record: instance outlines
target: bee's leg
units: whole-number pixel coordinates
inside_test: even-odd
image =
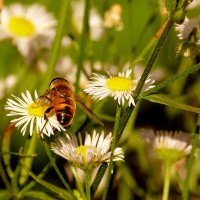
[[[44,113],[44,117],[45,123],[42,128],[39,134],[43,139],[43,131],[48,122],[48,116],[47,118],[48,113],[50,113],[53,108],[54,107],[51,107],[47,108],[47,109]]]

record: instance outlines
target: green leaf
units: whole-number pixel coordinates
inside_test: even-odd
[[[8,200],[11,199],[12,195],[10,191],[4,190],[0,190],[0,199],[4,200]]]
[[[141,98],[144,99],[145,99],[151,102],[157,103],[173,107],[184,110],[191,112],[198,113],[200,113],[200,108],[195,107],[182,103],[176,101],[178,100],[169,97],[165,95],[161,94],[153,94],[155,95],[151,95],[147,96]]]
[[[48,195],[44,192],[36,191],[26,191],[28,192],[24,193],[24,197],[30,197],[42,200],[55,200],[55,197],[52,197]]]

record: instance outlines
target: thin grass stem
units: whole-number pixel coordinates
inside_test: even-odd
[[[170,175],[171,169],[171,161],[167,160],[165,162],[165,175],[164,180],[163,195],[162,200],[168,200],[169,195],[170,181],[170,177],[171,173]]]
[[[198,115],[198,117],[194,133],[192,142],[192,146],[191,153],[190,153],[188,162],[186,168],[186,176],[183,184],[182,193],[183,200],[188,200],[189,196],[189,186],[192,170],[193,165],[194,161],[196,148],[197,148],[199,135],[200,129],[200,115]]]
[[[85,49],[87,44],[87,40],[89,32],[89,23],[88,25],[89,18],[90,4],[90,0],[85,0],[85,8],[84,12],[83,27],[81,36],[79,46],[79,50],[78,63],[78,67],[76,75],[75,89],[75,93],[78,93],[79,87],[80,78],[81,72],[83,69],[83,64],[85,53]]]
[[[68,184],[65,180],[63,176],[57,166],[55,162],[55,159],[53,158],[49,148],[48,143],[47,145],[44,141],[43,145],[44,143],[44,147],[48,157],[49,157],[50,162],[57,174],[61,181],[65,187],[71,194],[74,198],[75,199],[76,199],[73,192]]]

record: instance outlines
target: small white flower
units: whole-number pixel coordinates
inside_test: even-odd
[[[113,4],[110,8],[110,9],[105,12],[104,17],[104,26],[107,28],[116,28],[116,30],[121,31],[123,28],[123,24],[121,14],[122,16],[122,6],[119,4]]]
[[[9,74],[11,75],[9,75],[4,79],[0,79],[0,99],[3,99],[5,95],[9,92],[10,92],[10,91],[14,86],[16,84],[17,78],[15,75]]]
[[[192,146],[190,142],[190,138],[188,134],[181,131],[158,131],[154,132],[153,130],[142,130],[141,133],[142,138],[148,142],[150,144],[151,144],[158,154],[161,159],[166,160],[168,159],[174,162],[190,154]]]
[[[35,51],[40,47],[49,48],[55,35],[55,31],[56,21],[52,14],[48,13],[44,7],[38,4],[34,4],[30,6],[25,6],[16,2],[8,7],[4,6],[2,10],[1,17],[0,36],[0,40],[8,38],[11,38],[13,43],[18,49],[21,54],[26,57],[34,50]]]
[[[103,25],[103,21],[100,15],[97,10],[93,7],[90,8],[89,17],[89,29],[90,33],[89,34],[91,38],[91,39],[95,41],[100,39],[105,31]],[[85,2],[82,0],[75,0],[77,1],[72,1],[72,8],[73,12],[72,18],[73,22],[78,33],[81,33],[83,26],[83,22],[84,12]]]
[[[101,17],[95,8],[91,8],[90,13],[89,23],[90,27],[90,36],[92,40],[96,41],[102,38],[103,35],[105,31],[103,25],[103,21]]]
[[[134,105],[135,105],[135,103],[132,95],[133,95],[134,90],[135,90],[140,77],[134,80],[131,79],[131,76],[132,70],[130,69],[125,72],[119,73],[118,72],[118,76],[112,76],[108,77],[94,73],[93,75],[94,75],[84,91],[90,95],[92,95],[94,99],[102,100],[103,99],[107,97],[112,97],[117,101],[119,105],[124,105],[126,99],[128,102],[129,106]],[[153,87],[154,80],[148,78],[145,82],[143,89],[143,91]]]
[[[48,120],[44,119],[44,113],[48,107],[48,105],[42,104],[41,103],[36,101],[38,97],[36,90],[34,95],[35,97],[34,101],[29,91],[26,91],[26,93],[21,93],[22,99],[16,96],[12,95],[14,99],[8,99],[5,108],[6,110],[11,111],[6,115],[8,116],[12,116],[16,117],[15,119],[11,120],[11,123],[15,123],[15,127],[21,128],[21,132],[24,136],[27,131],[29,131],[30,135],[31,136],[32,136],[34,128],[35,127],[36,127],[37,133],[41,135],[43,138],[43,134],[50,136],[54,134],[54,129],[59,130],[57,131],[65,130],[63,126],[61,126],[56,117],[55,113],[53,113],[49,116],[47,116]],[[28,128],[29,126],[29,130],[27,130]]]
[[[190,19],[186,17],[183,23],[181,24],[176,24],[175,30],[179,32],[178,33],[177,35],[180,40],[189,39],[189,38],[191,35],[192,34],[196,34],[192,32],[195,30],[193,29],[199,29],[200,18],[196,18]],[[200,39],[199,37],[198,39]]]
[[[82,169],[88,169],[88,168],[92,169],[97,166],[101,165],[104,161],[105,162],[109,163],[110,159],[111,152],[110,151],[110,146],[112,139],[112,135],[110,132],[105,138],[103,130],[100,135],[100,133],[97,133],[94,129],[92,136],[90,134],[86,133],[85,139],[83,142],[83,137],[79,134],[77,138],[75,135],[71,136],[69,135],[68,134],[66,138],[61,137],[58,139],[56,143],[52,143],[51,147],[54,152],[60,156],[64,158],[70,162],[75,166]],[[113,161],[117,161],[121,160],[123,161],[124,156],[121,148],[115,148]]]

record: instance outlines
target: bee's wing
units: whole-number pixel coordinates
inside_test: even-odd
[[[79,107],[88,115],[88,117],[92,119],[96,122],[102,126],[104,126],[104,125],[100,118],[94,113],[83,103],[78,99],[80,98],[75,97],[76,102]]]

